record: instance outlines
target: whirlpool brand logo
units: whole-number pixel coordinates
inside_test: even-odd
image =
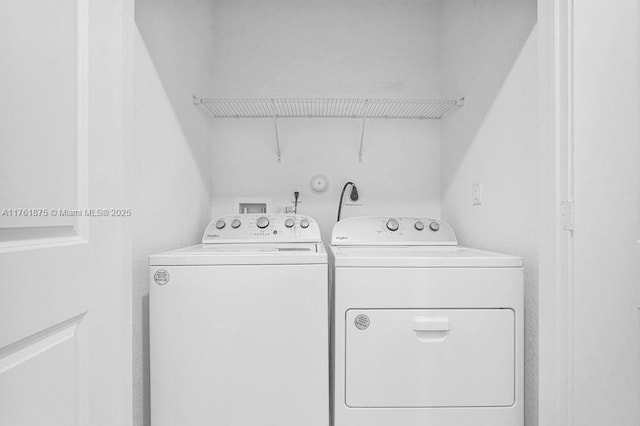
[[[337,240],[346,240],[350,237],[344,236],[338,236],[334,238]]]
[[[166,285],[169,281],[170,277],[168,271],[164,270],[165,269],[160,269],[155,272],[154,277],[154,281],[159,285]]]
[[[367,315],[363,314],[359,314],[354,320],[354,324],[357,329],[362,330],[366,330],[370,325],[370,319]]]

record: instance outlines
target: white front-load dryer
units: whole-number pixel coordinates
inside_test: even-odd
[[[151,424],[155,426],[329,426],[328,282],[327,255],[322,243],[317,223],[309,216],[272,214],[256,215],[245,214],[221,217],[212,221],[206,229],[200,245],[150,256],[150,292]]]
[[[333,325],[333,365],[332,404],[334,426],[523,426],[523,260],[518,257],[460,247],[452,230],[445,221],[414,217],[364,217],[344,219],[333,228],[330,252],[334,306]]]

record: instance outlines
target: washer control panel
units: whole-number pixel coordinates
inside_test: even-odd
[[[202,244],[223,243],[286,242],[321,242],[320,230],[316,221],[309,216],[289,214],[263,214],[242,214],[223,216],[213,219],[206,228],[202,240]]]
[[[451,227],[445,222],[441,220],[422,217],[354,217],[342,220],[335,225],[332,233],[331,244],[335,246],[355,245],[368,246],[384,245],[447,246],[457,245],[457,239]]]

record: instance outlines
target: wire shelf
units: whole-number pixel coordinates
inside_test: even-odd
[[[269,118],[273,120],[277,160],[281,163],[281,151],[278,127],[278,118],[349,118],[362,120],[359,155],[359,161],[363,160],[366,119],[441,119],[445,114],[453,109],[464,105],[464,98],[457,100],[397,99],[320,98],[280,98],[266,99],[244,98],[214,98],[204,99],[193,96],[193,104],[203,106],[216,118]]]
[[[194,97],[194,103],[205,106],[215,118],[347,118],[423,119],[440,119],[448,112],[463,104],[463,100],[392,99],[360,99],[338,98],[287,98],[265,99],[241,98],[217,98],[203,99]]]

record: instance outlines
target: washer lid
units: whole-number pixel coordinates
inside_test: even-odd
[[[332,246],[331,249],[336,267],[441,267],[508,268],[523,267],[523,261],[520,257],[456,246],[442,246],[438,247],[430,246],[404,246],[392,247],[388,246],[372,247],[340,247]]]
[[[457,246],[457,239],[451,227],[445,221],[423,217],[354,217],[342,220],[335,224],[332,232],[331,245],[338,246],[380,246],[389,245],[396,246],[400,245],[407,246],[413,245],[420,246]]]
[[[149,256],[149,265],[154,266],[182,266],[233,265],[272,265],[311,264],[327,264],[327,258],[326,251],[321,243],[261,243],[257,244],[202,244],[170,251]]]

